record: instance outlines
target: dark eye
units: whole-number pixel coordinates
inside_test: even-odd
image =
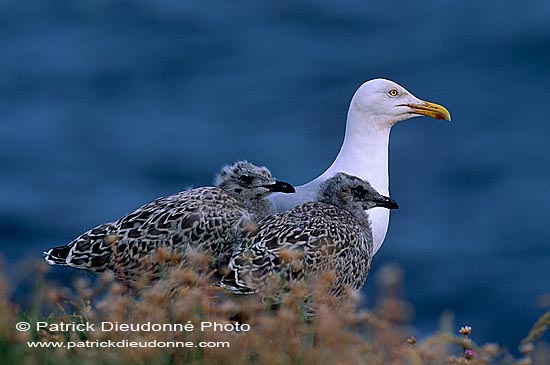
[[[249,176],[245,175],[241,175],[239,178],[240,181],[245,184],[250,184],[252,182],[253,178]]]
[[[354,190],[355,192],[360,194],[364,192],[364,190],[365,190],[363,186],[357,186],[353,188],[355,189]]]
[[[392,97],[394,97],[398,95],[398,91],[396,89],[392,89],[387,93]]]

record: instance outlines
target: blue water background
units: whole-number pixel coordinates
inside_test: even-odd
[[[33,268],[29,265],[51,246],[65,243],[92,226],[115,219],[154,198],[212,182],[213,174],[225,163],[244,158],[268,166],[277,177],[300,185],[319,175],[332,161],[341,145],[349,100],[358,85],[369,78],[384,77],[397,81],[420,98],[444,104],[453,114],[452,124],[421,117],[397,125],[392,132],[390,151],[391,192],[402,208],[393,214],[387,239],[374,261],[373,272],[387,262],[400,262],[406,273],[406,294],[416,309],[413,322],[419,334],[435,330],[441,311],[453,310],[459,324],[470,324],[478,341],[497,341],[514,349],[544,308],[536,305],[538,296],[550,292],[550,123],[547,109],[550,98],[550,4],[547,0],[519,1],[349,1],[323,0],[292,2],[233,1],[6,1],[0,3],[0,252],[5,270],[14,283]],[[366,282],[367,299],[374,293],[374,280]],[[55,268],[58,279],[75,273]]]

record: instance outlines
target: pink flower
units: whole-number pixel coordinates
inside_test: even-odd
[[[468,349],[464,351],[464,357],[468,360],[475,359],[473,358],[477,357],[477,353],[474,350]]]

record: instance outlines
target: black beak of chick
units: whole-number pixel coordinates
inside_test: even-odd
[[[293,193],[295,193],[295,188],[289,183],[283,181],[275,180],[274,184],[267,185],[263,186],[268,189],[271,192]]]
[[[399,206],[397,202],[391,198],[386,196],[383,196],[382,194],[382,199],[378,201],[376,206],[385,208],[390,209],[399,209]]]

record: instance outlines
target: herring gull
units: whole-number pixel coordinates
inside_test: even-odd
[[[244,235],[238,240],[229,264],[230,273],[222,279],[219,285],[237,294],[251,294],[260,291],[268,285],[276,283],[276,290],[285,287],[287,282],[306,280],[314,278],[325,272],[333,272],[335,276],[334,283],[327,293],[336,296],[342,296],[347,289],[358,290],[363,286],[369,272],[372,258],[373,240],[366,210],[376,207],[391,209],[398,209],[397,203],[391,199],[376,192],[369,183],[358,178],[344,173],[338,173],[320,185],[319,196],[315,202],[310,202],[299,205],[287,211],[270,216],[260,221],[255,230]]]
[[[296,193],[291,195],[274,194],[270,198],[275,204],[279,212],[287,210],[297,205],[314,200],[322,183],[339,172],[345,172],[370,182],[373,188],[384,195],[389,195],[388,152],[390,129],[398,122],[420,116],[427,116],[438,119],[451,121],[450,114],[446,108],[440,105],[418,99],[404,88],[396,83],[385,79],[373,79],[362,84],[355,93],[351,101],[347,116],[346,130],[344,140],[338,155],[334,161],[326,171],[315,179],[303,185],[296,187]],[[372,228],[374,243],[373,254],[377,252],[384,240],[389,222],[389,209],[375,208],[369,212]]]
[[[182,255],[189,248],[210,254],[214,263],[219,264],[224,255],[228,259],[232,251],[236,231],[243,223],[255,222],[275,211],[270,201],[264,198],[273,192],[294,193],[292,185],[274,179],[268,169],[254,165],[245,161],[241,161],[229,166],[225,166],[216,177],[216,187],[202,187],[159,198],[126,215],[115,222],[102,224],[82,234],[67,245],[53,248],[44,254],[47,262],[52,265],[64,265],[93,272],[112,270],[121,281],[133,284],[139,279],[151,279],[156,277],[158,273],[157,256],[164,250]]]

